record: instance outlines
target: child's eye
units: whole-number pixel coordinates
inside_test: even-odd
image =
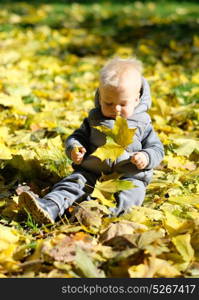
[[[128,105],[125,103],[120,104],[121,107],[126,107]]]
[[[105,103],[106,106],[112,106],[112,103]]]

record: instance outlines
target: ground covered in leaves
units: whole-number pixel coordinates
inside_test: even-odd
[[[170,1],[161,5],[155,2],[141,2],[117,4],[117,2],[80,4],[76,3],[68,4],[61,2],[46,4],[41,1],[36,5],[28,3],[2,1],[0,5],[0,177],[0,277],[179,277],[199,277],[199,168],[198,164],[199,152],[199,107],[198,103],[199,91],[199,65],[198,4],[181,2],[180,4]],[[53,184],[72,171],[71,163],[64,154],[64,140],[77,127],[93,105],[93,97],[98,84],[98,72],[106,60],[115,55],[126,57],[135,55],[144,62],[144,74],[151,86],[153,105],[150,111],[154,126],[165,146],[165,157],[160,167],[155,170],[153,180],[148,189],[144,205],[133,209],[127,214],[115,219],[108,217],[107,207],[96,200],[85,202],[67,212],[65,216],[53,226],[40,226],[34,222],[29,214],[23,215],[18,208],[18,197],[23,186],[32,190],[41,196],[46,194],[52,188]]]

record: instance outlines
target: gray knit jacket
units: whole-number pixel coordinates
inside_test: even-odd
[[[85,118],[79,129],[75,130],[73,134],[66,139],[66,154],[71,160],[71,151],[74,146],[81,146],[85,147],[87,151],[81,164],[77,165],[73,163],[73,168],[76,170],[84,170],[92,172],[100,176],[102,174],[109,174],[113,172],[121,173],[125,178],[134,178],[143,181],[145,185],[149,184],[151,180],[154,168],[158,166],[164,157],[164,149],[162,144],[154,130],[151,123],[151,119],[147,111],[150,108],[151,104],[150,88],[145,78],[142,78],[142,84],[140,102],[134,111],[133,115],[128,118],[127,120],[129,128],[137,128],[132,144],[127,147],[122,155],[114,162],[109,159],[102,161],[91,154],[99,147],[105,144],[106,138],[105,134],[92,127],[104,125],[109,128],[113,128],[115,120],[104,116],[102,114],[99,102],[99,90],[96,91],[95,100],[95,108],[91,110],[87,118]],[[148,155],[148,164],[146,168],[141,170],[136,167],[130,160],[133,152],[138,152],[139,150]]]

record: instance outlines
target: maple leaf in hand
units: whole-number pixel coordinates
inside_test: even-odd
[[[120,116],[117,116],[115,122],[114,126],[112,129],[108,128],[105,126],[95,126],[95,128],[102,132],[106,134],[106,143],[102,146],[97,149],[92,155],[96,156],[102,160],[102,161],[106,159],[110,159],[113,161],[117,159],[120,155],[122,155],[125,150],[126,147],[133,142],[133,137],[135,133],[136,129],[137,128],[129,128],[127,122],[128,121]]]

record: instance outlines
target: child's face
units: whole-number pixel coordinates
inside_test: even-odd
[[[128,84],[128,81],[127,84],[124,84],[119,87],[105,86],[100,88],[100,101],[102,114],[106,117],[113,118],[115,119],[117,115],[119,115],[125,118],[126,118],[130,117],[133,113],[135,108],[139,103],[139,95],[140,87],[133,88],[132,84]]]

